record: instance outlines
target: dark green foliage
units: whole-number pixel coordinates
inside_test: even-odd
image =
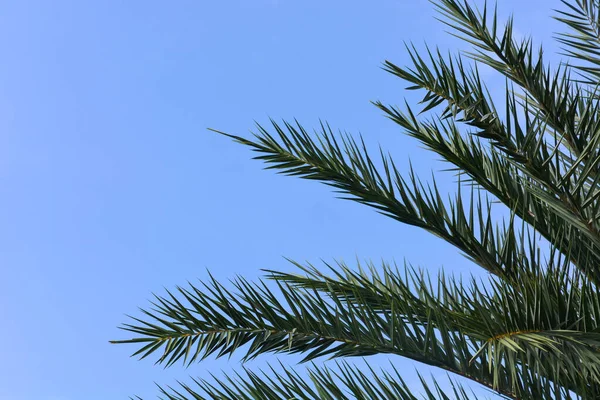
[[[214,280],[157,296],[152,308],[122,328],[135,336],[115,342],[137,344],[140,358],[158,355],[157,362],[169,367],[177,363],[189,365],[208,357],[241,354],[245,361],[268,353],[300,353],[304,361],[387,354],[408,358],[467,378],[508,399],[600,399],[600,164],[600,3],[596,0],[566,0],[557,17],[569,30],[557,36],[572,64],[550,67],[529,39],[515,40],[512,20],[500,25],[496,11],[484,5],[481,11],[462,0],[438,0],[433,2],[451,31],[472,46],[473,51],[454,58],[429,49],[420,54],[413,45],[406,47],[412,63],[404,68],[386,60],[383,69],[409,83],[408,89],[425,92],[418,107],[375,104],[394,122],[461,173],[456,196],[446,200],[435,183],[423,184],[412,170],[403,175],[389,155],[380,150],[375,160],[362,141],[347,135],[336,135],[326,123],[312,136],[297,122],[259,126],[253,139],[222,133],[258,153],[257,158],[282,174],[319,181],[333,187],[341,198],[363,203],[400,222],[424,229],[449,243],[490,274],[486,283],[473,279],[467,282],[441,274],[433,280],[424,270],[387,265],[351,268],[343,264],[327,265],[330,275],[313,266],[294,263],[300,275],[265,270],[265,280],[254,284],[238,278],[231,289]],[[334,368],[309,367],[307,379],[290,369],[257,373],[247,370],[237,376],[202,378],[160,390],[165,399],[466,399],[475,396],[455,383],[449,391],[421,379],[421,394],[415,396],[393,365],[390,372],[360,370],[353,364],[338,362]],[[477,65],[488,65],[508,80],[500,112],[481,79]],[[503,203],[511,213],[506,222],[491,214],[493,201]],[[547,244],[548,252],[539,251],[540,243]],[[463,185],[471,186],[465,195]]]

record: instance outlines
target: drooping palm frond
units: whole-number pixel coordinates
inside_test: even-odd
[[[315,140],[300,124],[294,125],[284,122],[285,129],[272,120],[273,129],[277,132],[279,141],[259,124],[255,141],[232,135],[226,135],[260,153],[255,159],[263,160],[270,164],[267,169],[279,169],[281,173],[319,181],[338,189],[344,199],[350,199],[375,208],[382,214],[404,223],[422,228],[459,248],[466,256],[491,273],[509,278],[512,273],[518,273],[523,267],[518,265],[518,255],[525,251],[519,248],[512,219],[503,230],[497,228],[492,219],[489,201],[484,201],[475,191],[471,191],[471,203],[466,205],[460,191],[454,199],[444,202],[435,182],[430,186],[424,186],[411,170],[408,178],[403,177],[389,156],[380,153],[382,168],[378,168],[366,149],[363,141],[359,146],[349,134],[343,137],[340,145],[330,127],[323,125]]]
[[[243,351],[245,360],[267,352],[303,353],[305,362],[324,356],[339,357],[368,355],[378,353],[396,354],[475,377],[485,382],[488,373],[478,362],[471,362],[473,345],[460,333],[444,332],[444,340],[438,340],[428,335],[426,329],[442,323],[431,324],[434,314],[415,317],[400,311],[380,313],[374,308],[355,306],[349,307],[339,299],[311,290],[292,289],[283,282],[279,282],[277,294],[263,284],[252,284],[240,278],[235,283],[236,293],[232,293],[216,281],[199,287],[178,288],[179,295],[186,299],[183,303],[170,293],[168,297],[157,297],[152,311],[143,311],[153,322],[134,319],[138,324],[126,324],[123,329],[140,336],[118,343],[139,343],[141,347],[135,354],[142,358],[161,352],[157,362],[168,366],[180,361],[189,364],[213,354],[219,357],[228,355],[248,344]],[[390,305],[382,304],[379,309],[390,310]],[[463,342],[463,348],[453,347]],[[439,315],[444,321],[449,318]]]
[[[600,399],[600,144],[600,3],[596,0],[562,0],[567,8],[556,17],[572,31],[558,36],[572,62],[551,66],[529,38],[516,39],[512,18],[502,25],[495,8],[477,8],[466,0],[434,0],[442,20],[455,34],[473,47],[465,56],[445,56],[438,50],[418,51],[414,45],[407,46],[409,65],[404,67],[386,60],[383,69],[425,94],[418,107],[373,103],[409,135],[452,165],[460,176],[456,195],[445,198],[435,180],[425,185],[411,169],[403,174],[390,155],[381,150],[374,158],[362,140],[336,133],[325,123],[312,135],[300,123],[272,122],[270,128],[259,124],[253,139],[216,131],[254,150],[260,160],[281,174],[319,181],[334,188],[341,198],[362,203],[397,221],[426,230],[458,248],[471,262],[490,273],[487,279],[466,281],[441,274],[434,280],[420,268],[388,266],[351,269],[342,263],[326,264],[329,276],[320,268],[293,262],[301,274],[269,270],[266,279],[254,284],[238,277],[231,290],[213,279],[156,297],[153,307],[122,328],[134,337],[116,342],[139,346],[134,354],[142,358],[153,356],[164,366],[189,365],[211,356],[242,355],[242,361],[271,353],[300,353],[304,361],[385,354],[407,358],[472,380],[508,399]],[[167,399],[273,399],[284,398],[317,399],[415,398],[398,371],[367,374],[349,363],[335,369],[312,368],[306,380],[292,370],[259,374],[247,370],[233,377],[194,380],[195,384],[160,388]],[[481,63],[492,68],[508,81],[503,93],[490,93],[479,73]],[[432,387],[421,381],[424,398],[472,398],[460,385],[446,393],[435,381]],[[505,204],[510,216],[504,220],[491,210],[494,202]]]
[[[307,361],[324,356],[337,357],[360,356],[379,353],[398,355],[465,376],[512,398],[537,398],[555,382],[572,382],[574,392],[583,390],[592,382],[600,382],[598,345],[600,341],[600,333],[596,333],[596,317],[600,312],[598,295],[581,280],[572,280],[567,283],[579,289],[571,296],[568,309],[555,308],[563,288],[567,274],[542,273],[522,282],[521,288],[503,284],[499,281],[491,281],[492,287],[484,287],[473,281],[469,287],[441,277],[435,287],[417,270],[406,269],[404,281],[398,271],[385,266],[383,280],[372,270],[372,279],[340,265],[342,272],[334,279],[325,277],[314,268],[304,269],[310,274],[305,277],[273,272],[282,301],[265,284],[253,285],[242,279],[235,281],[236,293],[232,293],[215,281],[201,288],[178,289],[182,301],[172,294],[167,297],[157,297],[154,310],[144,311],[153,322],[134,319],[138,324],[123,327],[139,336],[119,343],[139,343],[141,347],[134,353],[142,358],[159,353],[157,362],[169,366],[179,361],[189,364],[213,354],[219,357],[242,351],[246,359],[270,352],[304,354]],[[536,372],[538,382],[547,382],[537,388],[530,383],[532,370]],[[549,369],[547,365],[560,361],[562,370]],[[561,398],[561,392],[553,394]]]
[[[179,383],[179,387],[159,387],[166,400],[183,400],[191,398],[200,400],[209,399],[234,400],[273,400],[286,399],[309,400],[315,399],[332,400],[370,400],[375,398],[385,400],[467,400],[472,398],[472,392],[464,388],[461,384],[452,381],[449,389],[444,390],[436,379],[430,384],[420,376],[420,385],[424,395],[417,397],[397,369],[392,366],[392,372],[384,371],[375,371],[367,364],[368,374],[347,363],[338,363],[337,368],[315,367],[308,371],[308,379],[294,371],[286,369],[282,374],[273,368],[260,374],[244,368],[244,375],[238,374],[234,377],[226,376],[224,380],[214,377],[211,381],[204,379],[193,379],[194,385]]]
[[[313,266],[306,267],[294,262],[307,275],[300,275],[271,271],[273,278],[298,287],[314,289],[330,293],[352,304],[367,305],[374,310],[380,307],[380,298],[386,298],[384,304],[391,310],[405,304],[416,315],[425,316],[432,305],[443,310],[459,330],[482,343],[478,351],[493,353],[488,359],[502,364],[518,353],[538,354],[544,360],[528,360],[529,367],[546,365],[553,358],[566,366],[564,372],[577,371],[577,376],[586,375],[579,385],[598,381],[600,361],[598,351],[597,315],[600,310],[595,287],[577,275],[571,275],[568,266],[557,257],[557,262],[549,264],[548,269],[530,275],[518,284],[508,285],[494,278],[489,285],[481,285],[474,281],[469,285],[440,276],[436,285],[432,285],[429,279],[419,271],[405,268],[403,272],[385,265],[381,273],[371,264],[366,272],[359,266],[359,272],[355,272],[342,263],[327,266],[334,276],[329,278],[321,269]],[[554,378],[546,371],[543,376],[564,381],[564,377]],[[567,307],[556,307],[567,298]],[[579,378],[570,376],[567,381],[574,382]],[[592,370],[584,372],[588,365]]]

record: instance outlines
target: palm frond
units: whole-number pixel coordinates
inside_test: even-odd
[[[398,309],[382,305],[378,309],[345,303],[333,296],[328,296],[312,290],[294,289],[279,282],[277,295],[264,284],[251,284],[241,278],[235,281],[236,293],[232,293],[215,281],[201,289],[193,286],[188,289],[177,288],[184,301],[169,293],[168,297],[157,297],[152,310],[143,312],[148,320],[132,318],[135,324],[126,324],[121,328],[138,336],[113,342],[135,344],[141,346],[133,355],[142,359],[158,353],[157,363],[170,366],[179,361],[188,365],[212,355],[219,357],[241,352],[243,361],[268,353],[302,353],[306,362],[325,355],[334,358],[387,354],[398,355],[465,376],[484,385],[509,394],[517,384],[510,381],[515,375],[490,370],[480,359],[472,360],[474,353],[481,344],[453,328],[455,321],[446,317],[441,309],[430,307],[426,317],[414,315],[407,304]]]
[[[425,317],[433,306],[453,323],[435,327],[441,329],[457,329],[469,337],[480,341],[481,345],[472,359],[488,351],[486,363],[494,362],[492,369],[501,370],[502,364],[520,364],[518,356],[526,355],[539,358],[528,360],[527,365],[550,380],[575,382],[579,378],[572,376],[572,371],[585,378],[579,380],[580,385],[587,383],[600,382],[598,348],[600,338],[596,321],[600,311],[598,294],[593,286],[579,276],[570,275],[568,264],[563,264],[558,256],[556,265],[552,264],[522,280],[519,285],[507,285],[495,278],[485,287],[473,281],[467,286],[462,282],[440,276],[434,286],[423,272],[407,268],[403,272],[384,264],[381,274],[370,264],[368,269],[355,272],[342,263],[334,265],[325,264],[334,276],[329,277],[312,265],[306,267],[294,262],[306,275],[301,275],[270,271],[273,279],[289,285],[330,293],[352,304],[377,310],[383,305],[393,310],[404,307],[419,319]],[[559,373],[567,376],[555,376],[556,370],[543,370],[550,360],[559,361],[565,369]],[[557,307],[564,298],[568,292],[568,307]],[[435,325],[437,319],[428,322]]]
[[[576,104],[574,97],[578,90],[577,83],[570,78],[569,67],[560,67],[554,72],[545,65],[542,50],[535,52],[531,39],[515,40],[512,17],[507,21],[503,28],[499,25],[497,10],[489,11],[486,2],[483,12],[479,12],[466,1],[456,0],[440,0],[433,2],[443,17],[441,21],[454,30],[456,36],[474,46],[475,51],[467,54],[472,58],[493,68],[498,71],[525,91],[531,104],[541,111],[546,117],[547,124],[558,132],[564,139],[564,143],[573,154],[579,154],[584,146],[586,137],[575,136],[572,104]]]
[[[516,272],[520,269],[512,267],[519,261],[514,257],[519,253],[518,242],[515,238],[512,219],[503,229],[496,228],[491,216],[491,204],[472,190],[470,204],[465,204],[460,188],[455,198],[446,205],[434,181],[431,186],[424,186],[411,169],[408,179],[402,177],[392,159],[381,153],[382,173],[378,169],[362,142],[360,146],[348,135],[342,137],[342,145],[339,145],[330,127],[324,125],[314,140],[300,124],[294,126],[285,122],[285,130],[273,120],[273,128],[277,132],[279,141],[268,133],[266,129],[259,125],[255,141],[220,132],[262,154],[254,158],[270,164],[267,169],[279,169],[281,173],[319,181],[338,189],[345,199],[350,199],[377,209],[382,214],[404,223],[422,228],[454,245],[479,266],[494,274],[510,277],[511,271]]]
[[[423,377],[419,376],[423,397],[415,395],[398,370],[391,366],[391,371],[376,371],[369,365],[360,369],[347,363],[338,363],[335,369],[315,366],[308,370],[308,379],[297,372],[288,368],[281,372],[272,367],[260,374],[244,368],[243,375],[238,373],[223,378],[203,379],[193,379],[194,385],[180,383],[178,387],[159,387],[166,400],[208,399],[231,400],[275,400],[286,399],[309,400],[369,400],[373,399],[406,400],[466,400],[472,397],[472,393],[457,382],[451,381],[449,390],[444,390],[435,378],[430,385]]]
[[[535,227],[549,242],[556,241],[553,232],[573,232],[560,247],[566,249],[571,241],[577,241],[600,262],[600,237],[595,217],[600,209],[599,193],[592,184],[600,178],[596,172],[599,166],[598,146],[600,135],[594,136],[575,159],[564,153],[560,139],[551,145],[546,141],[547,123],[541,112],[529,111],[527,99],[521,112],[513,91],[506,90],[506,123],[501,119],[476,70],[467,70],[461,59],[446,61],[439,52],[435,55],[429,50],[429,63],[420,57],[414,48],[408,48],[412,63],[412,67],[402,68],[386,61],[387,71],[413,84],[409,89],[424,89],[427,93],[423,101],[423,109],[427,111],[445,103],[440,116],[425,122],[419,121],[407,104],[407,114],[392,106],[386,106],[379,102],[374,103],[392,120],[404,128],[406,133],[418,139],[429,148],[466,173],[477,183],[494,195],[524,220]],[[580,104],[581,117],[576,127],[578,131],[589,131],[598,126],[598,103],[593,101]],[[465,123],[478,129],[464,138],[456,122]],[[473,136],[490,139],[492,148],[485,148]],[[590,270],[586,264],[573,259],[574,263],[583,269]],[[600,270],[587,271],[591,277],[598,278]],[[574,251],[573,255],[584,254],[584,251]]]
[[[574,382],[580,385],[597,385],[600,380],[596,367],[600,334],[595,332],[598,299],[590,292],[572,298],[572,308],[563,311],[551,308],[566,283],[558,282],[554,273],[527,280],[520,289],[493,282],[489,289],[472,282],[469,290],[453,280],[440,279],[435,288],[421,272],[406,270],[414,284],[408,285],[388,270],[385,277],[394,284],[380,291],[376,285],[355,282],[360,275],[351,275],[353,283],[325,280],[326,285],[307,284],[311,279],[275,273],[280,300],[265,284],[253,285],[239,278],[235,283],[237,293],[231,293],[216,281],[202,290],[193,286],[177,289],[184,301],[169,293],[169,297],[158,297],[153,310],[144,312],[148,320],[135,319],[137,325],[127,324],[122,328],[140,336],[116,342],[137,344],[141,346],[134,354],[143,358],[156,353],[160,354],[157,362],[169,366],[179,361],[189,364],[213,354],[219,357],[241,351],[245,360],[267,353],[303,353],[305,362],[320,357],[351,357],[382,353],[401,356],[459,374],[511,397],[539,396],[541,388],[531,388],[530,371],[535,371],[538,381],[545,381],[544,390],[551,383]],[[546,368],[559,359],[563,369]],[[567,282],[582,291],[580,282]],[[585,323],[590,327],[589,332],[581,329]]]
[[[566,7],[566,10],[557,10],[558,15],[555,18],[570,28],[572,32],[566,33],[559,33],[558,38],[559,42],[565,46],[565,54],[583,63],[573,67],[580,69],[586,79],[586,83],[595,85],[600,77],[600,3],[596,0],[577,0],[571,1],[561,0]]]

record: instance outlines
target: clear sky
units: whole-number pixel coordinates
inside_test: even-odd
[[[425,176],[444,167],[369,104],[370,99],[400,104],[405,96],[404,84],[378,68],[386,58],[403,65],[406,61],[403,40],[440,45],[444,49],[467,48],[444,33],[444,27],[434,20],[433,6],[424,0],[336,1],[247,0],[241,1],[64,1],[0,1],[0,267],[3,273],[0,282],[0,400],[34,400],[119,399],[134,394],[151,397],[156,392],[152,381],[174,384],[174,379],[237,367],[237,361],[208,360],[187,370],[177,367],[166,371],[150,362],[128,358],[133,347],[110,345],[107,340],[128,337],[116,328],[149,299],[152,293],[207,276],[207,269],[223,281],[239,274],[254,279],[262,268],[291,270],[282,256],[318,264],[320,259],[342,259],[352,265],[356,259],[409,261],[415,265],[465,274],[475,268],[449,245],[417,229],[394,222],[361,205],[336,199],[329,188],[314,182],[279,176],[251,159],[251,151],[206,130],[207,126],[246,136],[254,121],[267,122],[269,118],[297,118],[309,128],[323,118],[336,128],[362,134],[372,149],[379,143],[391,151],[400,168],[408,168],[408,157]],[[549,17],[559,0],[499,0],[502,13],[515,12],[517,30],[557,49],[550,36],[557,26]],[[456,188],[451,174],[440,173],[443,189],[451,192]],[[393,361],[414,378],[414,364],[395,357]],[[490,86],[502,87],[503,79],[489,75]]]

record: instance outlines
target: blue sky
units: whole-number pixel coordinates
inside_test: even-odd
[[[291,270],[282,256],[318,264],[320,259],[408,261],[436,272],[441,267],[459,274],[476,269],[450,246],[416,228],[400,225],[360,205],[335,199],[329,188],[312,182],[279,176],[262,168],[247,149],[206,130],[208,126],[245,136],[255,121],[267,122],[269,118],[297,118],[308,128],[324,119],[337,129],[363,134],[371,149],[379,143],[392,153],[400,168],[408,168],[408,157],[424,175],[443,167],[368,103],[373,99],[400,105],[406,95],[403,84],[378,68],[386,58],[401,65],[407,62],[402,41],[435,44],[452,51],[466,47],[445,34],[428,1],[383,0],[378,2],[257,0],[235,1],[24,1],[0,2],[0,263],[4,275],[0,282],[2,362],[0,366],[0,400],[58,400],[126,398],[133,393],[151,398],[156,392],[152,382],[173,383],[174,379],[239,366],[236,360],[208,360],[187,370],[177,367],[166,371],[149,361],[130,360],[131,347],[108,345],[108,340],[127,336],[115,328],[150,299],[150,293],[207,276],[207,269],[223,281],[238,275],[256,279],[261,268]],[[557,26],[549,17],[559,0],[499,1],[502,13],[515,12],[517,30],[557,49],[550,36]],[[451,193],[456,188],[451,175],[442,173],[443,188]],[[414,377],[414,364],[397,358],[393,360]],[[489,73],[490,86],[500,88],[504,80]]]

